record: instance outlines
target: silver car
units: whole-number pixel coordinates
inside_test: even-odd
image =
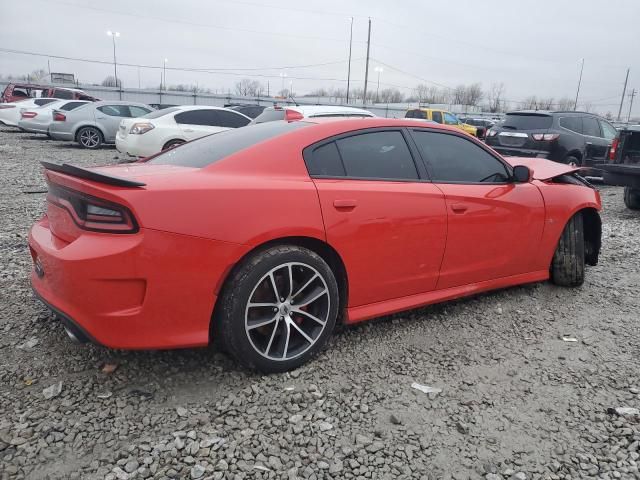
[[[55,140],[77,141],[83,148],[96,149],[106,143],[115,144],[115,139],[121,119],[139,117],[147,114],[154,110],[150,106],[139,103],[123,101],[102,101],[87,104],[69,112],[53,111],[53,121],[49,127],[49,135]]]
[[[91,102],[79,100],[60,100],[46,105],[24,110],[21,114],[21,119],[17,125],[24,131],[32,133],[48,134],[48,130],[50,125],[53,121],[54,110],[58,110],[61,112],[67,112]]]

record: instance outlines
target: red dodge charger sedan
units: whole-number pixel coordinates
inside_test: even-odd
[[[265,123],[208,136],[134,164],[86,169],[43,162],[48,183],[47,212],[31,229],[29,243],[34,265],[31,282],[36,293],[61,319],[71,336],[114,348],[147,349],[203,346],[218,338],[225,349],[246,366],[268,372],[293,369],[321,350],[338,321],[350,324],[383,315],[504,287],[549,279],[562,286],[581,286],[586,264],[596,265],[601,247],[600,195],[570,166],[539,159],[505,158],[463,132],[444,126],[407,120],[373,119],[328,119]]]

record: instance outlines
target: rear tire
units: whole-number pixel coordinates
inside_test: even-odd
[[[571,155],[570,155],[566,157],[565,156],[564,162],[562,163],[564,163],[571,166],[580,166],[581,163],[579,158],[575,156]]]
[[[82,127],[78,132],[76,136],[76,140],[83,148],[92,149],[96,149],[100,148],[104,140],[102,133],[100,130],[94,127]]]
[[[624,190],[624,202],[627,208],[634,210],[640,209],[640,189],[635,188],[627,186]]]
[[[280,245],[257,253],[246,259],[230,277],[224,287],[216,313],[216,333],[222,336],[225,348],[235,359],[246,367],[267,373],[288,371],[306,363],[324,347],[335,326],[339,303],[338,287],[333,272],[324,260],[314,252],[298,246]]]
[[[583,218],[582,213],[579,212],[570,219],[566,225],[563,231],[553,258],[551,268],[551,280],[557,285],[569,287],[576,287],[580,286],[584,283],[585,271],[585,248]]]
[[[185,143],[184,141],[179,139],[174,139],[176,140],[171,140],[169,141],[163,146],[162,151],[163,151],[177,147],[177,146],[182,144]]]

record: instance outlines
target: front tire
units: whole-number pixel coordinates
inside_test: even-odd
[[[554,283],[561,286],[572,287],[576,287],[580,286],[584,283],[585,269],[585,247],[583,218],[582,213],[579,212],[570,219],[563,231],[552,261],[551,270],[551,278]]]
[[[635,188],[627,186],[624,190],[624,202],[627,208],[634,210],[640,209],[640,189]]]
[[[228,352],[246,367],[268,373],[289,371],[305,363],[319,352],[325,345],[335,326],[339,303],[338,286],[333,272],[324,260],[314,252],[302,247],[283,245],[263,250],[246,259],[227,281],[222,293],[219,307],[216,312],[217,333],[223,336],[223,342]]]
[[[92,149],[99,149],[104,141],[101,131],[94,127],[83,127],[78,131],[77,136],[77,141],[83,148]]]
[[[565,157],[564,162],[562,162],[570,166],[580,166],[581,163],[579,158],[575,156],[571,155]]]

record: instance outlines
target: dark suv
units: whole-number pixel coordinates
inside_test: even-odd
[[[502,123],[493,127],[487,132],[486,143],[504,156],[538,157],[568,164],[589,167],[604,161],[613,140],[618,133],[610,123],[594,114],[572,111],[518,111],[508,113]]]

